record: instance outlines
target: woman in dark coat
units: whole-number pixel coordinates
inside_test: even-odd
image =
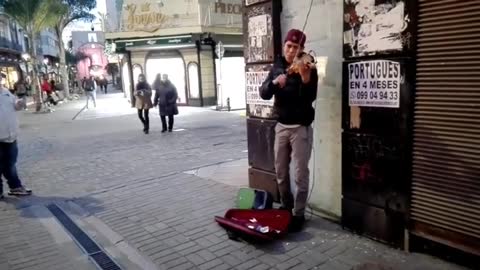
[[[149,134],[149,109],[152,108],[152,103],[151,98],[152,94],[152,90],[145,77],[143,74],[140,74],[138,78],[138,82],[136,86],[135,97],[135,106],[138,111],[138,116],[144,126],[143,130],[145,134]]]
[[[177,101],[178,95],[177,91],[175,87],[168,78],[167,74],[163,74],[163,80],[160,79],[160,74],[158,74],[155,81],[153,86],[156,91],[154,99],[154,106],[159,105],[159,113],[161,118],[162,124],[162,132],[167,131],[166,115],[168,118],[168,132],[172,132],[174,121],[174,115],[177,115],[178,113]]]

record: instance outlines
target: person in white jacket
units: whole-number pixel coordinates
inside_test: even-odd
[[[0,180],[0,199],[4,199],[3,190],[2,177],[5,178],[10,189],[8,195],[21,196],[30,195],[32,191],[23,186],[17,172],[16,165],[18,154],[17,138],[18,132],[18,123],[16,111],[23,109],[25,105],[23,100],[18,100],[9,90],[4,87],[6,78],[5,74],[1,72],[0,99]]]

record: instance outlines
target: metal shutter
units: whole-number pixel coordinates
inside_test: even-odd
[[[480,0],[419,0],[418,42],[417,57],[417,81],[414,118],[413,167],[411,207],[412,233],[480,256]]]

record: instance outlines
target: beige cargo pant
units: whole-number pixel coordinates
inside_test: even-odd
[[[293,215],[298,216],[304,215],[308,197],[309,183],[309,170],[308,166],[312,150],[313,132],[311,127],[303,126],[292,128],[286,127],[278,123],[275,128],[275,141],[274,148],[276,173],[278,185],[282,206],[289,208],[293,208]],[[296,190],[294,197],[290,187],[290,174],[289,170],[291,161],[293,161],[293,165],[295,172],[295,180]]]

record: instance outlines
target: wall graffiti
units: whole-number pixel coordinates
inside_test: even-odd
[[[379,54],[386,54],[394,52],[399,52],[412,49],[412,36],[409,29],[409,25],[411,21],[407,5],[409,0],[344,0],[344,54],[345,58]]]
[[[352,135],[345,137],[346,152],[346,156],[348,160],[348,165],[352,179],[360,183],[382,183],[389,173],[395,172],[392,168],[397,167],[400,157],[400,148],[395,141],[386,140],[384,137],[368,135]]]

